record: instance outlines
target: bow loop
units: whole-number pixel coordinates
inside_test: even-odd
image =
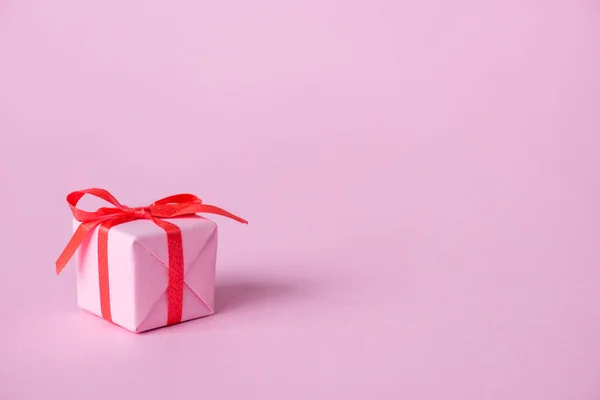
[[[189,204],[202,204],[202,200],[196,196],[191,194],[178,194],[170,196],[155,201],[152,205],[157,205],[178,204],[184,203]]]
[[[71,209],[73,215],[76,220],[80,222],[89,222],[98,220],[109,215],[115,215],[127,209],[127,207],[123,205],[109,192],[103,189],[95,188],[91,188],[88,189],[71,192],[67,197],[67,201]],[[100,207],[96,212],[82,210],[76,207],[78,203],[86,194],[99,198],[115,206],[115,208]]]

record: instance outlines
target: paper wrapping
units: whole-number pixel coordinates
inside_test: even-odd
[[[108,233],[108,276],[112,322],[132,332],[141,332],[167,325],[168,250],[165,231],[151,221],[141,219],[112,227]],[[182,321],[208,316],[214,313],[214,288],[218,230],[215,222],[204,217],[192,217],[164,219],[181,228],[183,246],[184,266],[184,277]],[[102,317],[99,287],[98,256],[98,227],[88,234],[76,253],[77,285],[78,304],[80,308],[98,316]],[[74,220],[74,230],[79,226],[79,222]]]

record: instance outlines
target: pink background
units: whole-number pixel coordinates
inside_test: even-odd
[[[97,2],[68,0],[0,0],[0,176],[2,188],[0,311],[0,399],[69,398],[443,399],[591,400],[600,398],[600,211],[600,111],[600,3],[594,0],[236,1],[221,2],[116,0]],[[250,220],[248,227],[221,218],[216,316],[137,336],[77,310],[73,265],[57,279],[53,263],[70,236],[71,218],[64,197],[70,190],[92,186],[110,188],[125,204],[138,205],[176,192],[193,192]]]

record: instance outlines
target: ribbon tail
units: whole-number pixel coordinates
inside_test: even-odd
[[[85,238],[88,232],[102,221],[95,221],[89,222],[81,223],[73,235],[63,251],[56,261],[56,275],[60,274],[74,254],[79,246]]]
[[[234,220],[243,224],[248,224],[248,222],[242,218],[235,215],[225,210],[215,206],[204,204],[195,205],[196,210],[194,212],[206,213],[210,213],[220,215]]]

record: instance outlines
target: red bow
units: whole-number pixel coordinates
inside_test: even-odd
[[[59,274],[65,267],[88,233],[100,224],[98,239],[98,252],[100,291],[102,316],[111,322],[108,279],[108,263],[107,248],[108,230],[116,225],[140,219],[148,219],[164,229],[167,234],[167,239],[169,252],[168,317],[168,324],[180,322],[181,316],[183,289],[183,257],[180,227],[162,219],[184,216],[191,216],[197,213],[211,213],[224,216],[245,224],[247,221],[215,206],[203,204],[201,199],[191,194],[178,194],[161,199],[145,207],[130,208],[122,204],[105,189],[91,188],[70,193],[66,198],[75,219],[81,223],[56,262],[56,273]],[[93,195],[110,203],[116,207],[103,207],[94,212],[82,210],[76,207],[77,203],[86,194]]]

